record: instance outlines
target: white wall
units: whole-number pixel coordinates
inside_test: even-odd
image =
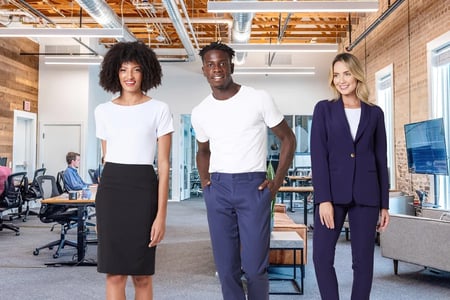
[[[106,93],[98,86],[98,66],[74,66],[70,65],[62,66],[41,64],[39,78],[39,104],[38,113],[39,123],[58,122],[80,122],[84,124],[84,143],[82,152],[82,164],[80,168],[83,178],[88,179],[87,169],[94,167],[99,164],[99,144],[95,136],[95,128],[93,112],[97,104],[111,100],[112,95]],[[327,84],[327,76],[328,66],[335,54],[323,54],[322,60],[327,67],[317,70],[315,76],[293,75],[253,75],[235,75],[234,80],[238,83],[267,90],[274,98],[281,112],[286,115],[311,115],[316,101],[331,97],[331,92]],[[150,96],[168,103],[173,114],[174,119],[175,131],[173,138],[173,145],[178,145],[178,135],[181,114],[189,114],[194,106],[210,93],[209,85],[202,75],[200,61],[189,63],[162,63],[163,73],[162,86],[149,92]],[[178,151],[173,151],[172,163],[173,167],[172,179],[179,178],[178,170],[175,166],[179,165]],[[178,182],[174,181],[173,192],[173,198],[178,199],[179,187]],[[57,159],[66,159],[62,157]]]
[[[317,101],[331,97],[332,93],[327,84],[328,76],[328,67],[335,55],[334,53],[322,53],[322,56],[314,59],[320,59],[322,63],[318,64],[321,68],[316,70],[316,75],[311,76],[305,75],[234,75],[234,81],[241,84],[267,90],[272,95],[280,110],[284,114],[308,115],[312,113],[314,105]],[[161,87],[150,93],[155,97],[166,102],[170,105],[171,109],[174,114],[183,114],[190,113],[193,107],[210,93],[210,88],[206,80],[201,73],[201,61],[187,63],[162,63],[163,71],[163,82]]]
[[[68,71],[65,67],[57,65],[46,65],[41,62],[39,68],[38,115],[39,130],[43,124],[81,124],[84,130],[81,134],[82,141],[81,148],[88,142],[85,139],[88,126],[86,117],[88,110],[88,98],[89,74],[86,67],[73,67]],[[61,167],[66,166],[65,158],[65,154],[54,158]],[[84,160],[80,167],[80,172],[84,179],[85,177],[86,164]],[[39,151],[37,160],[40,165],[42,161]],[[42,133],[39,132],[38,144],[40,144]],[[84,159],[88,155],[84,155],[85,151],[81,151]],[[60,143],[64,143],[63,139]]]

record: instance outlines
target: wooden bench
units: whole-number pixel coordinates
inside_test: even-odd
[[[304,242],[302,238],[294,231],[272,231],[270,239],[270,250],[288,251],[292,252],[293,261],[292,265],[277,265],[273,267],[292,268],[292,278],[289,274],[287,278],[284,274],[282,277],[278,276],[273,276],[269,275],[269,281],[288,281],[292,282],[295,291],[278,290],[270,289],[270,294],[293,295],[302,295],[304,291],[304,284],[303,286],[304,278],[304,268],[303,255],[300,255],[300,261],[296,261],[296,255],[293,254],[297,251],[300,251],[301,254],[303,254],[304,246]],[[297,267],[300,267],[300,285],[297,278],[297,277]]]
[[[295,231],[303,240],[304,245],[303,254],[303,261],[306,266],[307,263],[307,226],[303,224],[297,224],[287,215],[286,210],[286,206],[283,204],[275,204],[274,223],[273,227],[273,231]],[[269,263],[276,265],[293,265],[293,252],[284,250],[272,249],[270,252]],[[301,253],[299,251],[295,251],[296,261],[299,262]]]

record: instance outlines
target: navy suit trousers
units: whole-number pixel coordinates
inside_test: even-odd
[[[220,281],[224,300],[246,300],[241,278],[243,270],[247,281],[248,300],[269,300],[269,284],[267,271],[270,239],[270,205],[271,195],[269,189],[258,190],[258,186],[266,179],[266,172],[254,172],[237,174],[211,173],[211,185],[204,189],[204,195],[214,258]]]
[[[352,300],[369,300],[373,277],[373,269],[376,228],[379,217],[379,207],[365,206],[353,204],[349,206],[341,205],[334,205],[334,213],[335,229],[327,229],[320,221],[318,205],[315,211],[315,216],[313,238],[313,259],[316,276],[322,300],[339,300],[338,283],[334,266],[335,252],[336,243],[340,235],[345,218],[348,213],[351,234],[352,266],[353,271]]]

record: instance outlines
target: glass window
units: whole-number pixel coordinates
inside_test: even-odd
[[[306,169],[308,173],[311,167],[310,154],[310,134],[312,119],[312,115],[286,115],[285,119],[289,127],[293,130],[297,140],[297,145],[294,159],[290,168],[290,172],[293,173],[297,169],[301,168]],[[275,169],[278,165],[280,146],[280,142],[270,129],[268,132],[268,162],[270,161]]]
[[[295,116],[294,131],[297,141],[297,145],[295,154],[294,159],[294,174],[297,170],[301,170],[302,175],[307,175],[311,169],[310,146],[310,135],[312,120],[312,116],[306,115],[299,115]]]
[[[394,140],[394,128],[393,105],[394,102],[393,97],[393,66],[389,65],[376,73],[376,95],[377,103],[382,109],[384,113],[387,141],[387,151],[389,174],[389,181],[390,189],[394,189],[396,185],[395,180],[395,163]]]
[[[429,54],[431,66],[429,64],[430,74],[430,78],[432,110],[432,118],[443,117],[446,139],[447,149],[449,149],[450,133],[449,99],[450,93],[450,42],[446,41],[440,45],[429,50]],[[448,176],[435,175],[434,181],[435,203],[446,209],[450,208],[450,180]]]

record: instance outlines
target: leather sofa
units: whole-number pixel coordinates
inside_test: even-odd
[[[286,210],[286,205],[282,204],[275,204],[274,213],[273,231],[293,231],[297,232],[304,242],[303,257],[303,263],[306,264],[307,262],[307,226],[303,224],[297,224],[287,215]],[[293,250],[271,250],[270,252],[269,263],[273,265],[293,265]],[[296,263],[300,265],[300,251],[296,251]]]
[[[390,223],[385,231],[380,234],[381,250],[382,256],[393,260],[394,268],[394,273],[398,275],[398,262],[401,261],[444,271],[450,271],[450,256],[449,252],[450,246],[450,212],[448,211],[422,208],[420,217],[400,214],[392,214],[390,218]]]

